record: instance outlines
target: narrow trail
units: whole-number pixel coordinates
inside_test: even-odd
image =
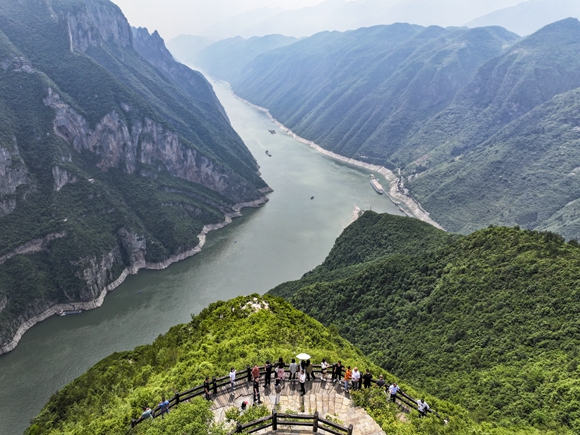
[[[355,406],[348,393],[344,393],[341,383],[323,382],[318,378],[313,381],[307,381],[305,386],[306,396],[301,396],[298,382],[286,380],[283,384],[278,411],[284,413],[313,414],[317,411],[323,419],[328,416],[347,426],[353,424],[353,435],[384,435],[385,433],[380,427],[367,413],[363,408]],[[248,382],[239,382],[232,394],[229,385],[218,388],[218,395],[212,395],[213,404],[212,408],[216,422],[225,422],[225,412],[232,407],[240,408],[242,402],[246,401],[250,407],[253,403],[252,384]],[[271,387],[263,387],[263,379],[260,386],[261,402],[271,410],[275,407],[276,397],[273,380]],[[268,429],[260,432],[264,434],[268,433],[312,433],[312,430],[296,427],[290,427],[273,432]]]

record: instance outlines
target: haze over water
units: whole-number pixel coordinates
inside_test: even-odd
[[[369,172],[342,164],[320,154],[279,131],[273,136],[266,130],[275,128],[266,115],[237,100],[225,85],[213,82],[214,88],[226,110],[234,127],[259,162],[263,178],[275,191],[269,195],[270,202],[260,209],[243,211],[244,217],[236,220],[228,227],[210,234],[201,253],[162,271],[140,271],[138,275],[130,276],[123,285],[108,295],[102,308],[75,316],[53,317],[29,330],[14,351],[0,358],[0,434],[21,434],[52,394],[103,358],[116,351],[129,350],[138,345],[149,343],[172,326],[185,322],[212,302],[252,293],[264,293],[282,282],[296,279],[322,262],[340,233],[350,222],[354,206],[402,215],[386,196],[377,195],[369,185]],[[265,155],[267,149],[273,157]]]

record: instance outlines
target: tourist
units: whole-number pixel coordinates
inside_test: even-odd
[[[363,385],[365,389],[370,388],[372,379],[372,375],[369,370],[368,368],[363,376],[362,375]]]
[[[275,392],[276,394],[275,405],[278,405],[280,402],[280,398],[282,390],[282,385],[279,379],[276,379],[275,384]]]
[[[357,390],[360,389],[360,385],[361,373],[359,372],[357,367],[354,367],[352,374],[352,380],[353,390]]]
[[[347,366],[347,369],[345,373],[344,384],[344,389],[345,393],[348,393],[349,389],[349,382],[351,381],[352,377],[352,371],[350,366]]]
[[[427,413],[428,412],[430,408],[428,404],[423,400],[425,399],[421,399],[417,401],[418,409],[418,410],[420,414],[420,418],[422,418],[426,417]]]
[[[259,381],[260,375],[260,371],[259,367],[255,364],[253,369],[252,370],[251,375],[252,373],[252,379],[255,381]]]
[[[289,366],[290,374],[289,380],[296,380],[296,374],[298,370],[298,364],[296,364],[295,359],[292,359],[292,361]]]
[[[327,370],[329,365],[326,361],[326,359],[323,359],[321,363],[321,380],[325,382],[327,381],[327,377],[326,379],[327,374]]]
[[[259,378],[253,381],[253,394],[254,406],[257,402],[257,404],[261,404],[262,403],[260,398],[259,383]]]
[[[280,379],[280,381],[284,381],[285,379],[285,364],[282,358],[280,358],[278,363],[277,374],[278,379]]]
[[[204,382],[203,387],[205,398],[205,399],[209,401],[211,400],[210,391],[210,384],[209,377],[206,377]]]
[[[396,397],[397,393],[400,389],[396,382],[394,382],[394,383],[390,385],[388,389],[390,396],[391,401],[394,403],[396,402]]]
[[[338,362],[333,365],[332,377],[332,381],[335,382],[340,382],[340,381],[342,377],[342,367],[340,359]]]
[[[301,370],[299,375],[299,379],[301,395],[305,396],[305,387],[306,375],[304,371],[302,370]]]
[[[264,387],[266,387],[270,386],[271,381],[272,363],[271,365],[270,361],[266,361],[265,370],[265,382]]]
[[[313,371],[313,363],[312,365],[310,360],[309,358],[306,362],[305,367],[306,365],[306,370],[307,380],[310,381],[312,377],[312,380],[316,379],[315,378]]]
[[[164,414],[168,414],[169,412],[169,402],[163,395],[161,402],[157,405],[159,406],[160,413],[159,415],[163,417],[161,418],[164,418]]]
[[[376,382],[376,386],[380,388],[381,388],[385,387],[386,383],[383,377],[383,375],[380,375],[378,380]]]
[[[236,377],[236,371],[234,367],[231,367],[230,374],[229,373],[230,381],[230,387],[231,385],[230,391],[232,394],[234,393]]]

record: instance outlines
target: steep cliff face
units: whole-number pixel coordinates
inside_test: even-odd
[[[156,68],[134,49],[131,27],[117,6],[106,0],[26,0],[0,3],[0,89],[0,206],[0,353],[11,351],[27,328],[71,304],[87,310],[101,305],[107,292],[118,286],[126,276],[143,268],[160,269],[200,251],[206,231],[221,227],[240,211],[237,205],[258,206],[267,201],[261,192],[268,188],[259,176],[257,163],[232,128],[212,89],[202,76],[179,64],[163,63],[169,73]],[[156,53],[164,48],[162,42],[149,51]]]
[[[113,42],[125,48],[132,47],[132,36],[130,26],[119,8],[111,2],[104,2],[96,0],[86,0],[83,2],[85,7],[73,12],[69,12],[66,16],[68,26],[71,45],[71,49],[84,52],[90,47],[100,47],[104,43]]]

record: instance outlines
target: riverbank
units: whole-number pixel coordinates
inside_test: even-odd
[[[103,305],[106,295],[120,286],[130,274],[137,274],[140,269],[155,270],[162,270],[177,262],[187,259],[199,253],[202,249],[206,242],[206,237],[209,232],[218,230],[232,223],[232,219],[244,216],[241,211],[245,208],[257,208],[262,206],[268,202],[268,198],[264,196],[259,199],[254,201],[236,204],[232,208],[234,213],[226,213],[224,221],[214,224],[205,225],[197,237],[200,242],[192,249],[170,257],[163,262],[153,263],[144,262],[124,269],[118,278],[106,286],[101,292],[97,298],[91,301],[75,302],[54,305],[41,313],[25,321],[17,330],[12,340],[8,343],[0,347],[0,355],[5,354],[14,350],[22,338],[25,332],[37,324],[54,315],[58,314],[62,311],[70,310],[72,304],[76,310],[81,310],[86,311],[98,308]],[[264,188],[259,191],[264,194],[272,192],[272,188]]]
[[[327,150],[310,140],[300,137],[273,117],[267,108],[260,107],[238,96],[234,92],[234,97],[240,101],[257,110],[264,112],[269,118],[280,130],[289,135],[299,142],[310,146],[322,154],[347,164],[364,168],[382,175],[389,184],[388,192],[385,192],[392,202],[399,207],[400,210],[411,217],[415,217],[440,229],[445,229],[430,217],[429,213],[421,207],[420,203],[411,197],[399,191],[399,178],[390,170],[382,166],[369,164],[361,161],[343,156]],[[231,88],[229,83],[219,80],[226,85]]]

